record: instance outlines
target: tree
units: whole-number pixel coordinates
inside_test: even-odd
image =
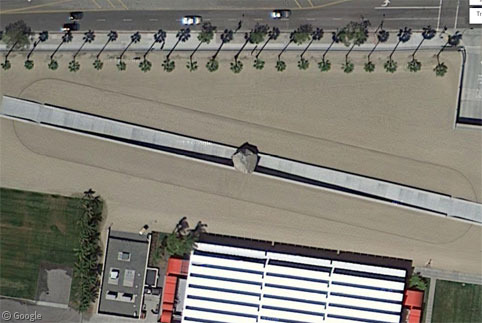
[[[125,71],[126,69],[126,64],[122,59],[125,53],[130,47],[133,43],[134,44],[138,43],[141,39],[141,35],[139,32],[135,32],[135,33],[131,35],[129,44],[124,49],[119,57],[117,65],[116,65],[119,71]]]
[[[365,63],[364,70],[371,73],[375,70],[375,65],[371,60],[371,56],[372,54],[380,43],[382,43],[386,42],[389,38],[389,32],[383,29],[383,21],[382,21],[377,29],[378,29],[376,35],[377,33],[377,41],[375,45],[369,53],[367,59],[367,63]]]
[[[440,64],[440,62],[435,66],[434,71],[436,73],[436,77],[437,76],[443,77],[446,73],[448,69],[448,67],[444,64],[446,63],[441,62]]]
[[[224,45],[224,44],[228,43],[233,40],[233,31],[228,29],[225,29],[221,35],[220,37],[221,39],[221,43],[214,55],[212,56],[206,65],[207,70],[211,72],[215,71],[219,68],[219,64],[216,59],[221,49]]]
[[[175,233],[171,233],[166,237],[165,244],[165,249],[166,253],[170,256],[180,256],[182,257],[188,255],[194,247],[196,242],[194,237],[190,235],[184,237],[180,237]]]
[[[27,47],[31,43],[29,38],[32,34],[31,28],[22,20],[17,21],[9,24],[5,27],[5,31],[2,35],[2,41],[8,46],[6,47],[11,47],[11,50],[15,50]]]
[[[318,63],[318,66],[321,72],[329,71],[331,68],[331,62],[329,60],[325,60],[324,57],[321,62]]]
[[[360,23],[352,21],[339,32],[338,36],[341,42],[342,42],[347,46],[351,46],[345,56],[345,62],[342,66],[342,69],[347,73],[351,73],[354,69],[354,64],[348,59],[349,55],[355,46],[359,46],[366,42],[368,38],[368,30],[369,22],[366,20],[364,20]]]
[[[307,70],[309,67],[309,62],[308,60],[304,58],[300,58],[299,62],[298,60],[298,65],[297,65],[300,70]]]
[[[54,58],[55,55],[60,48],[64,43],[68,43],[72,41],[73,37],[70,31],[66,31],[62,36],[62,41],[50,56],[50,61],[48,65],[49,69],[54,70],[56,70],[58,67],[58,63]]]
[[[94,68],[97,70],[101,70],[103,67],[103,63],[100,59],[96,59],[93,63]]]
[[[211,58],[206,64],[206,67],[208,71],[213,72],[219,69],[219,64],[217,60]]]
[[[170,61],[170,56],[180,42],[186,42],[190,37],[190,29],[188,28],[182,28],[176,35],[177,41],[174,46],[173,46],[169,52],[166,57],[166,61]]]
[[[25,68],[29,70],[33,69],[34,65],[34,62],[31,60],[26,60],[24,64]]]
[[[313,31],[313,27],[312,26],[307,24],[308,25],[302,25],[292,32],[291,32],[290,36],[289,41],[278,55],[278,61],[281,61],[281,57],[283,53],[287,50],[288,46],[292,43],[299,45],[309,40]],[[281,71],[284,70],[283,68]],[[278,71],[280,71],[279,68]]]
[[[425,291],[427,287],[427,280],[419,275],[420,274],[414,273],[411,277],[409,281],[409,287],[411,288],[415,288],[422,291]]]
[[[231,65],[231,70],[235,73],[239,73],[242,69],[243,65],[242,62],[239,62],[238,59],[241,53],[245,47],[248,43],[254,44],[258,44],[262,42],[268,33],[269,26],[265,25],[256,24],[256,25],[249,33],[245,33],[245,42],[235,55],[234,57],[234,61]]]
[[[27,61],[29,60],[32,54],[38,45],[39,43],[44,42],[48,39],[48,31],[41,31],[43,32],[39,33],[38,39],[34,42],[32,49],[30,51],[27,56]]]
[[[462,34],[457,31],[454,35],[449,35],[447,42],[445,43],[437,54],[436,56],[437,60],[437,64],[434,70],[436,74],[436,76],[444,76],[448,69],[446,65],[445,64],[440,62],[440,54],[449,46],[454,46],[452,47],[458,46],[462,38]]]
[[[199,34],[197,38],[198,38],[199,42],[197,46],[191,54],[189,58],[189,62],[186,65],[190,72],[197,70],[198,66],[197,62],[193,60],[194,55],[198,50],[203,43],[209,44],[214,37],[215,32],[217,27],[213,26],[212,26],[210,22],[206,22],[202,25],[201,30]]]
[[[387,72],[394,73],[397,69],[397,62],[394,61],[390,59],[385,62],[384,67]]]
[[[310,42],[308,44],[302,53],[301,52],[300,58],[303,59],[303,57],[306,52],[314,41],[318,41],[322,38],[324,34],[323,29],[319,28],[316,28],[316,29],[312,31],[311,38]]]
[[[384,66],[387,71],[388,72],[393,73],[396,71],[397,67],[397,63],[393,61],[392,57],[401,42],[405,43],[406,42],[410,40],[411,36],[411,29],[407,27],[402,28],[404,29],[400,29],[397,35],[398,39],[398,41],[396,45],[390,54],[388,59]]]
[[[96,60],[94,61],[93,65],[95,69],[100,70],[103,68],[103,63],[100,59],[100,56],[106,47],[110,42],[112,42],[116,41],[118,37],[118,33],[116,31],[112,31],[112,29],[108,34],[107,36],[108,38],[106,42],[99,52],[98,52],[96,56]]]
[[[166,38],[166,32],[161,29],[159,29],[153,36],[154,40],[150,47],[148,49],[144,54],[143,56],[144,60],[146,59],[148,54],[151,52],[155,44],[162,43],[161,48],[161,50],[164,46]]]
[[[139,68],[142,70],[140,71],[146,72],[151,70],[152,64],[151,62],[145,59],[139,63]]]
[[[73,60],[69,62],[69,66],[68,67],[70,72],[77,72],[80,68],[80,63],[78,62],[75,59]]]
[[[275,40],[279,37],[280,33],[280,32],[279,28],[275,27],[274,27],[269,31],[268,32],[268,37],[267,39],[261,48],[258,52],[255,57],[256,57],[255,62],[259,59],[259,56],[266,46],[271,40]],[[263,69],[261,68],[256,68],[259,69]],[[265,65],[263,64],[262,64],[263,66]],[[256,63],[255,64],[256,66]]]
[[[371,61],[369,59],[369,61],[365,63],[364,68],[365,71],[370,73],[374,71],[375,69],[375,64]]]
[[[81,46],[73,56],[74,61],[75,60],[77,56],[82,49],[86,43],[90,43],[95,40],[95,34],[93,31],[89,30],[90,31],[85,32],[83,38],[84,41]]]
[[[126,69],[126,63],[124,61],[120,60],[116,65],[119,71],[125,71]]]
[[[172,72],[175,68],[175,62],[171,60],[167,57],[166,58],[162,64],[163,67],[166,72]]]
[[[240,73],[242,71],[243,67],[243,63],[240,61],[236,60],[233,62],[231,62],[231,68],[230,66],[231,71],[232,71],[236,74]]]
[[[328,47],[324,52],[322,56],[322,61],[318,63],[318,66],[322,72],[325,71],[329,71],[331,68],[331,63],[330,61],[325,59],[326,55],[333,45],[335,43],[339,43],[340,41],[339,35],[339,31],[335,31],[337,32],[332,32],[332,41]]]
[[[345,60],[345,63],[342,64],[342,68],[344,72],[348,74],[352,72],[353,72],[354,68],[354,64],[350,61],[349,60]]]
[[[285,62],[280,60],[277,60],[276,65],[276,70],[279,72],[281,72],[285,70],[286,68],[287,67]]]
[[[1,62],[2,69],[7,70],[11,68],[11,64],[9,60],[6,59],[2,64]]]
[[[48,64],[48,68],[51,70],[57,70],[58,68],[58,62],[55,60],[51,60]]]
[[[253,67],[258,70],[262,70],[264,68],[265,62],[264,60],[257,58],[254,60]]]
[[[410,72],[415,72],[420,71],[421,67],[421,62],[414,58],[412,58],[412,60],[408,62],[407,67]]]

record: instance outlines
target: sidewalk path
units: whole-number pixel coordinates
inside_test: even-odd
[[[482,273],[481,271],[481,275],[470,274],[457,272],[453,271],[446,271],[438,269],[433,268],[421,267],[415,267],[414,271],[419,273],[423,276],[428,277],[432,279],[437,279],[465,283],[482,285]],[[481,270],[482,271],[482,267]]]
[[[36,51],[51,51],[55,50],[61,41],[63,33],[50,33],[47,41],[38,45]],[[121,51],[130,43],[131,32],[122,32],[116,41],[108,44],[104,51]],[[95,33],[95,39],[93,43],[88,43],[83,47],[82,51],[98,51],[103,47],[107,40],[107,35],[108,31],[99,31]],[[129,51],[141,52],[147,50],[151,45],[153,41],[153,33],[141,33],[141,41],[130,46]],[[281,51],[289,41],[289,33],[282,33],[276,41],[270,41],[263,51]],[[199,43],[197,37],[199,32],[193,31],[189,40],[183,43],[181,41],[176,48],[176,51],[191,51],[195,49]],[[59,51],[75,51],[79,49],[83,42],[83,33],[75,32],[73,38],[72,42],[63,44]],[[244,33],[236,33],[232,42],[224,44],[221,50],[226,51],[238,51],[244,43]],[[313,42],[308,51],[325,51],[331,43],[331,32],[325,31],[324,36],[319,42]],[[418,45],[422,38],[420,32],[412,35],[410,41],[399,44],[397,51],[410,50],[414,50]],[[221,44],[220,35],[222,31],[218,31],[212,41],[208,44],[202,44],[199,51],[216,51]],[[446,39],[435,38],[424,42],[420,49],[429,49],[433,50],[440,49],[445,43]],[[376,51],[392,51],[398,40],[395,33],[391,33],[388,41],[378,45]],[[376,42],[376,36],[371,33],[366,43],[360,46],[355,46],[354,51],[370,51]],[[163,50],[168,51],[177,43],[176,32],[168,32]],[[301,45],[297,45],[293,43],[289,45],[287,51],[303,51],[309,42]],[[349,47],[346,47],[343,43],[333,44],[330,51],[348,51]],[[256,47],[256,44],[247,44],[243,52],[244,54],[248,53]],[[3,42],[0,46],[0,51],[4,51],[9,50]],[[161,45],[156,43],[153,50],[158,50]],[[257,45],[258,50],[264,44],[262,43]],[[23,52],[28,52],[26,48]]]
[[[428,298],[426,306],[425,317],[425,323],[431,323],[432,319],[433,306],[434,302],[435,291],[437,280],[436,278],[432,278],[431,277],[429,290],[428,294]]]

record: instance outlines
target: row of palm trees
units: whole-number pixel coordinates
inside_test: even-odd
[[[360,46],[368,40],[368,28],[370,24],[367,19],[360,22],[352,22],[332,33],[331,42],[318,63],[318,68],[323,72],[330,71],[331,63],[327,56],[329,51],[335,43],[342,43],[349,48],[345,56],[345,60],[341,67],[345,73],[352,73],[355,67],[349,56],[355,46]],[[234,73],[241,73],[245,64],[238,58],[248,43],[256,45],[251,52],[252,56],[256,51],[253,67],[261,71],[265,66],[265,62],[260,56],[268,43],[278,38],[281,32],[277,27],[270,28],[266,25],[257,24],[253,29],[244,34],[245,41],[235,55],[230,67]],[[310,63],[304,56],[313,43],[322,39],[324,35],[323,29],[306,24],[300,26],[290,34],[289,40],[278,55],[275,67],[277,71],[284,71],[287,67],[286,62],[282,60],[282,56],[291,44],[301,45],[308,42],[301,54],[298,63],[298,69],[303,70],[309,69]],[[187,69],[192,72],[197,70],[199,66],[194,56],[200,47],[214,39],[216,27],[207,22],[202,25],[198,38],[199,43],[191,54],[186,65]],[[152,64],[148,59],[148,55],[159,44],[159,50],[163,50],[167,33],[161,29],[153,35],[153,41],[138,65],[143,72],[151,71]],[[217,57],[224,45],[232,41],[239,28],[235,30],[226,29],[220,34],[221,43],[214,54],[208,60],[205,67],[212,73],[220,68]],[[406,43],[412,37],[412,30],[405,26],[397,34],[397,42],[384,65],[386,72],[394,73],[398,67],[398,63],[392,58],[400,43]],[[176,66],[175,62],[170,57],[180,42],[185,42],[191,38],[190,28],[182,28],[176,35],[177,40],[166,56],[161,65],[166,72],[172,72]],[[434,39],[436,32],[430,25],[423,28],[422,39],[412,54],[407,66],[409,71],[416,72],[421,70],[422,63],[414,57],[424,41]],[[375,69],[375,64],[370,58],[380,43],[384,43],[389,39],[390,33],[384,29],[382,21],[375,31],[377,42],[368,54],[367,61],[364,65],[364,70],[372,73]],[[437,64],[434,69],[437,76],[443,76],[447,71],[447,67],[440,59],[440,54],[448,47],[458,46],[463,34],[457,33],[449,36],[447,41],[437,54]],[[75,72],[80,69],[80,63],[76,60],[77,56],[87,43],[95,41],[95,33],[89,29],[83,36],[83,42],[79,49],[74,53],[73,58],[68,67],[70,71]],[[127,65],[123,59],[126,50],[141,40],[141,35],[138,31],[130,36],[130,41],[118,58],[117,67],[119,71],[126,71]],[[101,70],[104,64],[100,57],[102,53],[109,43],[117,41],[118,33],[110,30],[106,43],[97,54],[93,65],[96,70]],[[56,70],[59,65],[55,55],[62,45],[72,41],[72,35],[69,31],[62,36],[62,41],[50,56],[48,67],[52,70]],[[38,44],[48,39],[48,32],[44,31],[40,33],[25,61],[25,68],[30,69],[34,68],[34,63],[30,58]],[[5,60],[1,65],[5,70],[11,67],[8,57],[12,50],[5,55]],[[258,51],[257,48],[260,43],[264,43]]]
[[[86,312],[92,303],[97,299],[100,283],[100,275],[102,271],[102,266],[99,261],[102,254],[100,243],[100,224],[102,220],[102,202],[92,189],[86,190],[82,199],[83,213],[79,218],[77,222],[79,229],[79,247],[74,250],[77,259],[74,268],[74,281],[73,290],[75,298],[73,301],[74,305],[79,312]]]

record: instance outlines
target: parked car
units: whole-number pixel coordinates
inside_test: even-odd
[[[79,30],[80,25],[76,22],[72,22],[74,23],[68,23],[64,24],[62,28],[61,27],[61,31],[75,31]]]
[[[199,25],[202,21],[202,17],[200,16],[185,16],[181,18],[181,23],[184,25]]]
[[[271,18],[276,20],[284,18],[289,18],[291,14],[291,10],[287,9],[276,9],[271,12],[270,15]]]
[[[83,17],[83,12],[77,11],[75,12],[71,12],[69,18],[70,20],[75,21],[81,20]]]

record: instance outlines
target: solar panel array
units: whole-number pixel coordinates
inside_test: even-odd
[[[207,243],[198,243],[191,256],[182,320],[186,323],[221,323],[280,322],[289,323],[342,322],[350,323],[361,322],[382,322],[399,323],[401,319],[403,293],[405,286],[405,270],[287,254],[243,248],[231,247]]]

